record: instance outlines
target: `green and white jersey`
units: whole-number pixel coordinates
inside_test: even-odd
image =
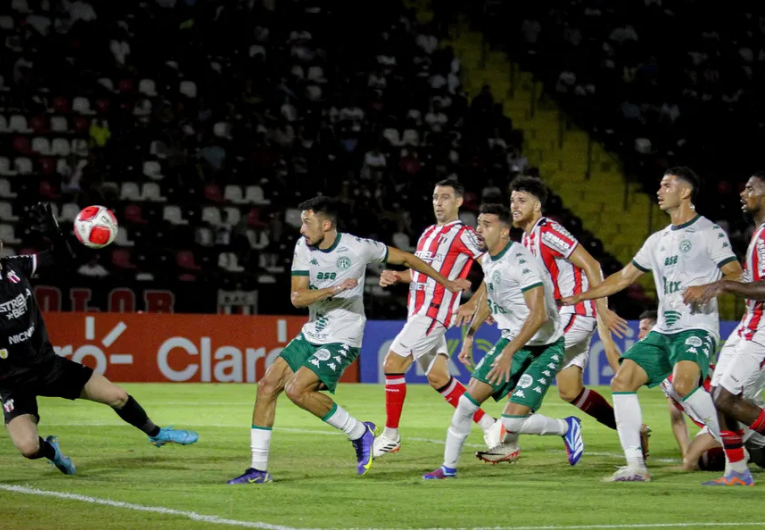
[[[302,236],[298,241],[295,248],[292,266],[292,276],[308,276],[310,289],[321,289],[334,286],[347,279],[355,279],[359,282],[356,287],[315,303],[309,306],[309,322],[304,325],[302,332],[308,341],[314,344],[343,343],[353,347],[360,347],[366,320],[363,301],[366,268],[369,263],[386,263],[389,248],[383,243],[346,234],[338,233],[336,240],[330,248],[324,250],[308,246]]]
[[[643,272],[652,271],[659,300],[658,319],[653,331],[665,334],[672,334],[693,329],[704,330],[719,338],[719,320],[717,300],[713,298],[707,305],[693,309],[683,302],[683,293],[687,287],[705,284],[719,280],[722,275],[720,268],[736,259],[727,236],[721,228],[703,216],[697,215],[694,219],[682,225],[675,226],[671,225],[649,237],[633,259],[632,264]]]
[[[554,296],[554,288],[549,275],[537,259],[521,244],[510,242],[500,253],[493,257],[486,253],[481,261],[492,315],[502,333],[502,337],[511,340],[519,333],[530,312],[524,297],[524,292],[535,287],[543,286],[544,290],[545,310],[547,314],[547,321],[526,345],[533,346],[552,344],[562,336],[562,327]]]

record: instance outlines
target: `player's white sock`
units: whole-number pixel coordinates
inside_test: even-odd
[[[645,463],[642,455],[640,431],[642,424],[642,413],[636,392],[613,392],[613,401],[618,435],[629,466],[645,468]]]
[[[251,434],[251,454],[252,456],[251,467],[260,471],[267,471],[268,465],[268,461],[272,431],[271,428],[252,425]]]
[[[712,397],[704,388],[698,387],[683,399],[683,407],[689,408],[708,428],[710,433],[718,443],[722,444],[718,416]]]
[[[562,436],[567,433],[568,427],[565,421],[561,419],[553,419],[540,414],[534,414],[522,416],[508,415],[502,414],[502,420],[506,430],[517,435],[524,434],[547,435],[555,435]]]
[[[464,393],[460,398],[452,419],[451,425],[447,431],[447,436],[444,457],[444,466],[449,468],[456,469],[463,445],[470,432],[472,425],[472,419],[479,406],[471,401]]]
[[[328,424],[344,432],[350,440],[355,440],[361,438],[366,431],[366,426],[361,422],[352,417],[347,411],[335,403],[332,409],[323,419]]]
[[[478,422],[478,426],[485,432],[489,430],[494,424],[496,420],[486,413]]]

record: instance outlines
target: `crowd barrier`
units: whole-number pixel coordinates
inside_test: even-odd
[[[115,382],[256,382],[292,338],[297,335],[305,321],[305,317],[129,313],[82,313],[48,312],[45,318],[51,340],[57,353],[92,367]],[[382,361],[392,341],[403,325],[404,321],[368,321],[360,357],[344,374],[342,382],[383,383]],[[608,385],[613,374],[607,362],[601,341],[596,334],[591,345],[590,361],[584,376],[586,385]],[[454,354],[449,361],[452,375],[463,381],[469,380],[469,371],[455,358],[461,346],[461,329],[452,327],[447,333],[448,349]],[[474,356],[476,363],[500,336],[496,326],[483,326],[476,336]],[[615,340],[622,352],[637,341],[637,322],[631,320],[629,332],[625,338]],[[409,383],[426,383],[426,377],[415,363],[406,376]],[[733,330],[737,322],[722,322],[720,331],[723,339]]]

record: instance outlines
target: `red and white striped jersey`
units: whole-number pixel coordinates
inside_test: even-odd
[[[534,226],[529,233],[524,233],[522,243],[532,254],[543,262],[552,279],[554,287],[554,296],[556,300],[582,293],[589,288],[588,280],[583,270],[567,260],[579,244],[576,238],[558,223],[545,217],[541,217]],[[596,316],[594,301],[585,301],[573,306],[565,306],[560,308],[560,315],[573,314],[592,317]]]
[[[753,282],[765,279],[765,224],[756,229],[748,246],[744,269],[743,281],[748,282]],[[746,310],[739,327],[739,336],[745,340],[752,341],[765,345],[765,326],[763,322],[763,313],[765,306],[764,301],[752,300],[746,300]]]
[[[483,254],[474,230],[457,220],[441,226],[433,225],[426,229],[419,239],[415,255],[446,277],[451,280],[467,277],[473,262]],[[461,297],[461,293],[451,293],[431,278],[412,270],[408,306],[408,318],[417,315],[424,315],[433,319],[448,328],[459,305]]]

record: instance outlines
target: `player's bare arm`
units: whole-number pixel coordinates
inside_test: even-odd
[[[482,303],[473,310],[471,316],[470,325],[466,333],[460,353],[458,357],[463,364],[468,365],[472,365],[472,348],[475,334],[491,314],[490,308],[488,303]],[[484,282],[481,286],[485,294],[486,289]]]
[[[697,303],[704,304],[713,298],[725,294],[731,294],[737,297],[741,298],[757,300],[765,300],[765,281],[750,282],[746,283],[734,280],[723,279],[716,282],[704,285],[689,287],[684,293],[684,303],[689,304]]]
[[[335,285],[326,288],[315,290],[309,288],[309,278],[306,276],[293,276],[291,283],[291,301],[294,307],[299,308],[306,307],[347,290],[355,288],[357,284],[357,280],[353,279],[347,279]]]
[[[401,250],[397,248],[388,246],[388,256],[387,263],[395,265],[403,265],[408,268],[421,273],[433,279],[451,292],[460,292],[470,287],[470,282],[464,279],[450,280],[441,274],[419,258],[412,254]]]
[[[462,326],[470,323],[475,315],[477,307],[479,301],[486,301],[486,288],[484,283],[482,282],[480,287],[474,294],[469,301],[459,307],[456,314],[456,319],[455,326]]]
[[[411,283],[411,271],[408,269],[402,271],[398,271],[386,269],[381,273],[379,285],[382,287],[387,287],[393,285],[397,283]]]
[[[580,294],[564,298],[561,301],[563,305],[575,305],[584,300],[589,300],[601,298],[613,295],[623,290],[637,280],[644,272],[629,262],[622,270],[610,276],[598,286]]]
[[[490,383],[508,382],[510,378],[510,372],[512,364],[512,356],[527,344],[547,321],[544,297],[544,286],[538,286],[523,292],[525,301],[530,312],[519,332],[510,342],[495,361],[492,368],[487,377]]]
[[[580,244],[575,249],[571,254],[568,259],[573,265],[583,270],[589,282],[590,289],[596,288],[603,283],[601,270],[599,262],[592,257]],[[609,330],[621,338],[623,337],[629,328],[627,321],[623,319],[608,308],[607,298],[603,297],[595,300],[596,307],[598,316]]]
[[[597,323],[598,333],[604,348],[607,361],[613,372],[616,373],[619,367],[619,361],[621,354],[613,339],[613,338],[606,324],[601,319],[600,313],[597,316]]]

